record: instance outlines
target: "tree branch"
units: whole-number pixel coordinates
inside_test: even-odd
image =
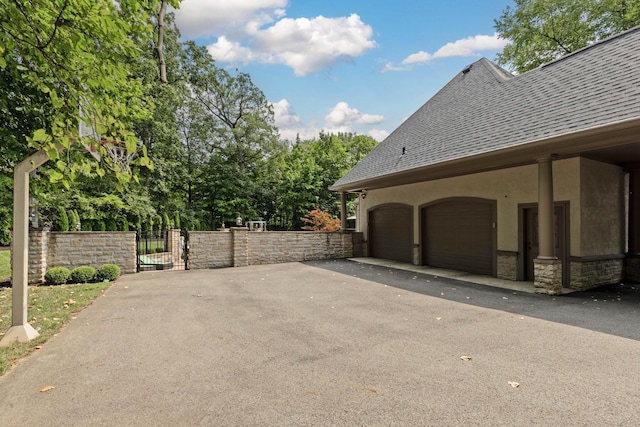
[[[157,43],[155,49],[158,55],[159,64],[160,80],[163,83],[167,83],[166,70],[166,64],[163,52],[164,26],[164,19],[166,12],[167,6],[167,2],[164,0],[161,3],[160,9],[158,15],[158,38]]]

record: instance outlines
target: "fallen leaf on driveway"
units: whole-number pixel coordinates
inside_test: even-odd
[[[516,388],[517,388],[521,385],[517,382],[509,381],[508,383],[511,387]]]
[[[56,388],[53,386],[47,386],[40,390],[41,394],[43,392],[47,392]]]
[[[469,356],[461,356],[460,358],[465,361],[469,361],[473,359]]]
[[[436,320],[440,320],[443,318],[441,317],[437,317]]]

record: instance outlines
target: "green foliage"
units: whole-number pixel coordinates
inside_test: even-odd
[[[83,219],[85,220],[81,220],[81,230],[84,231],[93,231],[92,221],[88,219]]]
[[[120,269],[117,265],[113,264],[105,264],[101,266],[96,270],[96,279],[99,281],[112,281],[117,279],[120,275]]]
[[[48,270],[45,274],[45,283],[49,285],[61,285],[66,283],[69,279],[71,274],[69,269],[65,267],[55,267]]]
[[[118,227],[116,218],[110,217],[112,218],[108,218],[105,222],[106,226],[106,231],[118,231]]]
[[[11,242],[11,238],[12,218],[12,211],[7,207],[0,206],[0,246],[9,246]]]
[[[71,271],[70,278],[73,283],[90,283],[96,280],[96,269],[92,267],[88,266],[81,266],[75,268]]]
[[[116,139],[125,142],[128,150],[134,151],[137,143],[129,125],[132,119],[149,115],[139,79],[131,78],[130,60],[141,55],[134,39],[153,39],[154,25],[149,16],[158,10],[159,1],[145,2],[134,0],[124,2],[71,0],[61,3],[51,0],[42,0],[37,2],[13,1],[0,3],[0,51],[5,53],[0,59],[0,70],[13,78],[17,103],[12,109],[5,109],[3,113],[8,116],[8,122],[17,124],[25,122],[25,107],[27,118],[40,117],[39,128],[30,128],[28,133],[20,133],[20,127],[13,128],[10,144],[23,148],[44,148],[53,160],[58,160],[57,169],[48,169],[48,176],[54,181],[65,181],[67,177],[73,178],[78,171],[93,168],[100,174],[104,174],[102,167],[94,163],[76,167],[61,160],[56,147],[57,142],[67,148],[82,142],[76,137],[79,120],[97,121],[99,133],[107,139]],[[119,172],[117,183],[120,187],[131,179]],[[138,160],[139,165],[148,162],[143,152]],[[42,112],[38,111],[33,105],[42,106]],[[104,155],[106,166],[112,166]],[[174,0],[170,4],[177,6],[178,2]],[[31,104],[31,100],[44,101]]]
[[[336,216],[340,213],[340,195],[329,190],[329,187],[341,177],[375,147],[376,141],[369,137],[345,133],[333,134],[321,133],[318,139],[297,142],[289,152],[282,155],[282,163],[279,167],[281,173],[277,185],[280,202],[279,212],[285,216],[280,219],[282,228],[289,229],[300,229],[305,223],[301,218],[316,207],[326,211],[331,215]]]
[[[11,276],[11,253],[9,250],[0,251],[0,280],[8,278]]]
[[[60,205],[57,210],[57,214],[54,220],[53,227],[53,231],[60,231],[64,232],[69,231],[69,222],[67,214],[65,208]]]
[[[118,219],[118,223],[117,228],[118,231],[129,231],[129,222],[128,222],[126,217],[122,216],[121,215]]]
[[[76,231],[76,225],[80,223],[80,219],[79,215],[75,209],[73,209],[69,211],[69,226],[70,230],[75,231]]]
[[[511,42],[497,57],[498,63],[511,68],[519,74],[587,46],[592,43],[631,28],[640,24],[640,3],[636,0],[515,0],[515,7],[507,6],[501,17],[494,21],[496,30],[501,37]]]
[[[37,147],[52,147],[54,139],[71,148],[75,147],[80,103],[93,107],[82,115],[97,119],[102,135],[135,145],[133,130],[148,158],[142,157],[132,167],[139,180],[105,173],[105,165],[88,164],[79,146],[61,155],[51,150],[50,155],[59,162],[50,162],[32,181],[32,191],[39,200],[42,221],[53,222],[60,206],[67,211],[70,230],[80,221],[82,230],[131,228],[157,231],[169,228],[172,220],[176,228],[211,229],[235,223],[235,218],[267,220],[272,229],[299,229],[303,224],[301,217],[316,206],[336,216],[339,211],[339,195],[327,189],[376,144],[370,137],[348,134],[320,134],[318,138],[293,144],[278,140],[271,104],[247,74],[217,68],[206,49],[191,42],[182,43],[171,13],[166,17],[164,45],[168,84],[160,84],[152,34],[158,1],[91,2],[72,0],[59,5],[51,0],[29,4],[27,8],[36,23],[43,22],[42,34],[54,35],[50,46],[23,45],[34,40],[34,27],[26,27],[25,39],[18,40],[6,31],[25,23],[24,15],[9,23],[19,2],[0,3],[0,49],[12,45],[5,50],[6,66],[0,65],[0,174],[0,244],[7,241],[11,225],[12,166]],[[54,3],[68,29],[54,23]],[[67,50],[70,62],[59,62]],[[152,169],[140,166],[148,161],[156,166]],[[59,71],[61,63],[72,68]],[[106,76],[118,67],[112,78]],[[127,192],[120,191],[126,182]]]

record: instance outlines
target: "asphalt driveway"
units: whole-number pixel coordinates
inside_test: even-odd
[[[529,295],[344,261],[331,261],[189,271],[152,272],[125,276],[59,334],[0,380],[0,425],[107,425],[298,426],[302,425],[343,426],[458,426],[462,425],[637,426],[640,419],[640,303],[620,289],[603,290],[615,300],[605,302],[589,294],[556,297]]]

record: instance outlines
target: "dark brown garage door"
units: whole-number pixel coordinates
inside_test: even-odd
[[[371,257],[393,260],[409,263],[412,263],[412,239],[413,209],[411,206],[401,205],[388,205],[371,210],[368,217],[369,247]]]
[[[487,275],[495,275],[495,263],[494,259],[495,249],[495,203],[490,200],[462,200],[446,201],[428,206],[422,209],[422,225],[423,261],[425,265]]]

